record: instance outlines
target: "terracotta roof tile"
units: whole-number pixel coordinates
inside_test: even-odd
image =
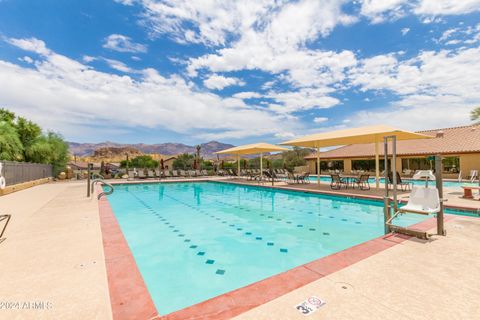
[[[435,138],[429,139],[397,141],[397,155],[421,155],[446,154],[473,153],[480,152],[480,126],[464,126],[459,127],[419,131],[417,132],[423,134],[430,135]],[[336,158],[374,157],[375,152],[373,143],[371,144],[363,144],[349,145],[325,152],[321,152],[321,158],[327,158],[331,159]],[[316,158],[316,154],[312,154],[305,159],[312,159]],[[381,143],[380,152],[383,156],[383,143]],[[391,146],[389,146],[389,155],[391,152]]]

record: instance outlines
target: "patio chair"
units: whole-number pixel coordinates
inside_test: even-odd
[[[152,170],[147,170],[147,178],[155,178],[155,176],[156,176],[154,171]]]
[[[176,170],[172,170],[172,177],[177,178],[179,177],[178,171]]]
[[[202,176],[202,174],[200,170],[195,170],[195,176],[198,177]]]
[[[310,183],[309,176],[310,175],[307,171],[306,173],[304,173],[298,176],[297,179],[298,183],[303,183],[305,184]]]
[[[208,176],[208,171],[206,169],[202,169],[204,170],[201,170],[201,174],[204,176]]]
[[[401,190],[404,191],[412,190],[413,182],[402,181],[400,174],[397,171],[396,174],[397,186],[400,186]],[[389,172],[388,177],[388,183],[393,185],[393,173],[391,172]]]
[[[179,171],[179,176],[183,177],[187,177],[187,174],[185,170],[179,170],[178,173]]]
[[[358,186],[360,190],[370,190],[369,179],[369,175],[367,174],[361,174],[360,177],[353,181],[355,187],[356,184]]]
[[[331,179],[330,188],[334,190],[338,190],[342,188],[343,187],[347,188],[347,184],[345,180],[341,178],[339,174],[331,174]]]
[[[163,169],[163,177],[166,178],[172,177],[170,173],[170,171],[165,169],[164,171]]]

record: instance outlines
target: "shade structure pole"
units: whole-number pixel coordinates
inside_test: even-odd
[[[441,198],[440,205],[440,210],[437,214],[437,234],[445,236],[446,232],[444,228],[444,212],[443,197],[443,193],[442,160],[442,156],[440,155],[436,155],[435,158],[435,170],[436,188],[438,189],[440,200]]]
[[[375,163],[376,181],[376,187],[377,191],[379,188],[380,182],[379,184],[380,178],[380,170],[379,166],[380,162],[379,155],[379,143],[377,135],[375,138]]]
[[[260,175],[260,181],[262,181],[263,177],[263,153],[264,152],[260,153],[260,172],[261,170]]]
[[[392,166],[391,164],[392,169],[393,197],[394,207],[395,213],[398,209],[397,192],[397,178],[396,163],[397,159],[396,158],[396,136],[391,136],[392,142]]]
[[[385,175],[385,179],[384,183],[385,187],[384,206],[384,233],[387,234],[390,232],[390,229],[386,222],[390,219],[390,205],[388,177],[389,168],[388,165],[388,138],[384,136],[384,159]]]
[[[317,184],[320,184],[320,147],[317,147]]]
[[[241,155],[237,154],[237,176],[240,177],[240,156]]]

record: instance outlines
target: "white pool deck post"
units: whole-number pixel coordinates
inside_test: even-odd
[[[317,146],[317,153],[316,151],[317,157],[317,184],[320,185],[320,147]]]

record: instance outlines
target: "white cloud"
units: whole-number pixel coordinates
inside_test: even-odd
[[[401,33],[404,37],[410,30],[410,28],[402,28],[401,31]]]
[[[85,63],[89,63],[94,61],[98,58],[92,57],[94,56],[84,55],[82,58],[82,59]]]
[[[238,39],[229,46],[219,49],[214,53],[191,59],[187,68],[189,75],[193,77],[197,76],[198,71],[204,69],[214,72],[226,72],[242,70],[261,70],[276,76],[276,80],[264,84],[263,89],[270,90],[268,96],[276,101],[270,105],[270,109],[282,113],[290,113],[313,108],[321,108],[330,107],[339,103],[338,99],[328,96],[334,90],[332,86],[337,85],[345,79],[345,70],[355,65],[356,61],[354,54],[347,50],[338,52],[308,49],[306,45],[319,37],[328,35],[337,24],[352,24],[356,19],[342,13],[341,8],[344,1],[305,1],[285,4],[269,15],[259,17],[256,21],[263,27],[259,28],[250,27],[242,29]],[[292,92],[286,92],[273,88],[280,82],[287,82],[293,88]],[[290,27],[295,24],[295,28]]]
[[[363,60],[357,68],[352,69],[350,78],[353,85],[358,85],[362,91],[372,90],[376,92],[388,91],[398,96],[398,100],[392,103],[389,107],[379,111],[364,111],[352,116],[355,122],[361,124],[387,123],[409,129],[431,128],[464,124],[469,122],[469,111],[476,105],[480,104],[480,83],[477,78],[480,73],[480,47],[475,48],[462,48],[455,50],[443,50],[439,52],[429,51],[422,52],[416,57],[401,61],[393,54],[378,56]]]
[[[26,56],[19,58],[19,60],[27,63],[31,64],[35,61],[31,58],[32,57]]]
[[[313,120],[313,122],[317,124],[327,122],[329,119],[326,117],[315,117]]]
[[[465,14],[477,11],[480,11],[480,0],[421,0],[417,6],[414,11],[416,14],[427,15],[454,15]]]
[[[104,42],[103,47],[109,49],[120,52],[124,52],[143,53],[147,52],[147,48],[145,45],[133,42],[130,37],[118,34],[112,34],[107,37]]]
[[[244,103],[241,99],[231,98],[225,99],[217,95],[196,90],[195,87],[177,75],[165,77],[152,69],[139,70],[138,78],[134,79],[126,75],[120,76],[100,71],[40,46],[44,54],[36,62],[34,68],[21,66],[0,60],[0,95],[5,106],[21,115],[26,115],[46,128],[58,130],[68,136],[91,135],[95,132],[103,132],[103,127],[113,130],[134,130],[138,127],[149,128],[161,128],[183,134],[193,134],[201,138],[241,138],[249,136],[276,134],[279,129],[293,131],[298,124],[293,121],[285,122],[282,117],[265,110],[259,110]],[[21,41],[17,39],[10,39],[10,43],[20,44],[30,50],[38,50],[40,41],[36,39]]]
[[[132,73],[136,71],[132,69],[122,62],[117,60],[104,58],[102,59],[105,60],[110,67],[118,71],[120,71],[126,73]]]
[[[113,1],[121,4],[130,6],[134,4],[135,0],[115,0]]]
[[[219,75],[213,74],[203,81],[204,86],[210,89],[220,90],[226,87],[234,85],[242,86],[246,83],[240,79],[233,77],[226,77]]]
[[[262,97],[262,95],[256,92],[240,92],[235,94],[234,93],[233,97],[241,99],[245,99],[260,98]]]
[[[365,16],[369,18],[374,23],[380,23],[386,20],[398,19],[404,15],[406,10],[404,6],[407,2],[407,0],[362,0],[360,13]]]
[[[32,52],[42,55],[46,55],[50,54],[50,50],[46,47],[45,42],[34,38],[22,39],[10,38],[5,40],[7,41],[7,42],[21,49]]]
[[[361,0],[361,6],[360,13],[370,19],[374,23],[380,23],[386,21],[394,20],[404,16],[407,14],[412,13],[423,17],[423,22],[428,23],[441,21],[435,16],[450,15],[457,15],[466,14],[477,11],[480,11],[480,0]]]
[[[274,137],[277,138],[284,140],[285,139],[294,138],[295,136],[295,134],[291,132],[279,132],[275,134]]]

